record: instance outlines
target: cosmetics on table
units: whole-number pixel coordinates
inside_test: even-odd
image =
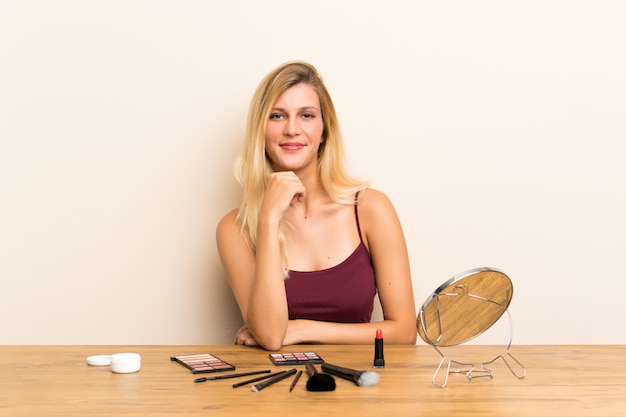
[[[141,356],[137,353],[119,353],[111,355],[99,355],[91,356],[86,359],[88,364],[94,366],[110,366],[111,371],[114,373],[133,373],[139,371],[141,367]]]
[[[288,371],[284,371],[277,374],[271,378],[267,379],[263,382],[253,385],[251,388],[253,392],[258,392],[267,387],[275,383],[287,378],[292,375],[296,374],[297,371],[296,368],[292,368],[292,369]]]
[[[289,391],[290,392],[292,392],[299,380],[303,372],[301,369],[296,375],[290,386]]]
[[[187,368],[191,370],[191,372],[195,374],[200,373],[221,372],[225,371],[236,370],[235,366],[210,353],[206,353],[202,354],[197,354],[174,356],[169,359],[175,361]]]
[[[374,341],[375,345],[374,359],[373,364],[374,368],[385,368],[384,349],[382,333],[381,328],[376,331],[376,336]]]
[[[307,386],[307,391],[331,391],[335,389],[335,384],[332,375],[353,381],[357,386],[366,386],[377,385],[380,376],[375,372],[363,371],[341,367],[326,363],[316,352],[296,352],[294,353],[270,353],[269,358],[276,366],[299,365],[305,366],[309,379]],[[296,376],[289,389],[291,393],[302,373],[294,368],[288,371],[282,371],[273,373],[269,370],[257,370],[240,373],[234,373],[198,378],[193,381],[198,382],[235,378],[251,375],[261,374],[265,375],[232,384],[233,388],[259,382],[251,387],[253,391],[257,392],[275,383],[294,375]],[[169,358],[190,370],[193,374],[230,371],[235,370],[235,366],[210,353],[194,354],[173,356]],[[384,367],[384,361],[382,332],[379,328],[376,333],[374,359],[374,366],[378,368]],[[318,372],[313,364],[321,364],[323,373]]]
[[[251,383],[260,381],[275,377],[283,374],[288,371],[281,371],[279,372],[271,373],[263,376],[250,379],[238,382],[232,385],[233,388],[235,388],[247,385]]]
[[[335,379],[330,375],[326,373],[322,373],[318,372],[314,364],[308,362],[305,367],[309,378],[307,382],[306,387],[307,391],[319,392],[328,391],[334,391],[336,387]]]
[[[376,385],[379,381],[379,374],[371,371],[362,371],[338,366],[333,364],[323,363],[321,366],[322,370],[327,373],[354,382],[358,386],[362,387]]]
[[[306,365],[307,363],[320,364],[324,362],[322,358],[314,352],[297,352],[295,353],[273,353],[269,354],[269,357],[274,364],[278,366],[291,366]]]
[[[241,373],[228,374],[208,377],[203,377],[195,379],[194,382],[197,383],[213,380],[217,380],[226,379],[236,378],[253,375],[262,374],[268,374],[272,371],[268,370],[256,370],[258,371],[253,371]]]

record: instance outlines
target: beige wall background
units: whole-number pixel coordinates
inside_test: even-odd
[[[625,306],[626,156],[626,3],[619,1],[325,1],[78,1],[6,1],[0,1],[0,344],[230,344],[241,320],[216,253],[214,227],[221,216],[238,203],[239,189],[232,175],[232,163],[240,147],[249,99],[261,78],[279,63],[297,58],[310,61],[320,69],[334,98],[346,139],[351,166],[391,197],[401,217],[409,247],[417,307],[440,283],[465,270],[486,265],[504,270],[516,287],[511,307],[516,343],[626,343]],[[509,327],[505,321],[475,341],[506,344]]]

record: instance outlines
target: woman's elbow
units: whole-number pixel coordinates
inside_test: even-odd
[[[409,331],[408,331],[405,336],[405,340],[401,343],[403,344],[412,345],[416,344],[417,338],[417,331],[415,327],[411,326]]]
[[[405,345],[412,345],[416,344],[417,338],[417,329],[414,325],[409,326],[403,326],[401,330],[394,335],[393,341],[390,342],[394,344]]]
[[[268,351],[276,351],[280,350],[283,344],[285,333],[278,330],[277,331],[275,326],[270,326],[266,325],[260,326],[256,325],[252,322],[249,322],[249,330],[253,337],[257,345]]]
[[[265,337],[257,338],[256,341],[262,348],[268,351],[277,351],[281,349],[283,344],[282,343],[282,339],[272,335],[268,335]]]

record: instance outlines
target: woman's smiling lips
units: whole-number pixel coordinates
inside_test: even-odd
[[[280,145],[283,149],[290,151],[296,151],[302,149],[304,146],[304,144],[295,142],[287,142]]]

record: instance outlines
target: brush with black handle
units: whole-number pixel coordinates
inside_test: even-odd
[[[369,386],[376,385],[379,381],[379,374],[371,371],[360,371],[348,368],[341,367],[327,363],[323,363],[321,367],[324,372],[330,374],[352,381],[358,386]]]
[[[313,364],[309,362],[305,366],[309,378],[306,385],[306,389],[309,391],[319,392],[324,391],[334,391],[336,387],[335,379],[330,375],[318,372],[316,368]]]

